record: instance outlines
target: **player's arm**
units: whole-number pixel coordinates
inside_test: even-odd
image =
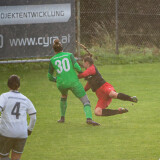
[[[72,53],[70,57],[74,68],[78,73],[82,73],[82,69],[81,68],[77,62],[74,56],[73,55]]]
[[[84,78],[91,75],[95,75],[96,74],[96,70],[94,65],[91,65],[91,66],[84,71],[84,72],[79,74],[78,77],[79,79]]]
[[[28,128],[28,135],[32,135],[31,134],[36,122],[36,113],[28,115],[30,116],[30,122]]]
[[[34,106],[30,100],[28,98],[28,104],[29,108],[27,109],[27,113],[28,113],[30,117],[30,121],[28,127],[28,134],[29,136],[32,132],[36,122],[36,110]]]
[[[0,105],[0,111],[1,113],[3,109]]]
[[[3,93],[0,97],[0,111],[1,113],[4,109],[5,104],[6,106],[5,101],[6,103],[5,98],[4,94]]]
[[[91,88],[88,82],[87,83],[84,88],[85,91],[87,91]]]
[[[54,70],[54,69],[51,62],[49,64],[48,75],[48,79],[51,81],[56,82],[56,77],[53,76]]]

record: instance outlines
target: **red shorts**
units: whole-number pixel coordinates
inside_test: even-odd
[[[115,91],[114,87],[110,84],[107,82],[106,83],[101,86],[101,87],[96,90],[96,94],[98,98],[98,102],[97,103],[96,108],[99,107],[103,109],[104,109],[111,103],[112,99],[112,98],[109,97],[109,93],[112,91]]]

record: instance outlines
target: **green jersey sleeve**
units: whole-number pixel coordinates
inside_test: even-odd
[[[54,69],[51,62],[49,64],[48,75],[48,79],[51,81],[56,82],[56,77],[53,76],[54,70]]]
[[[72,53],[70,57],[74,68],[78,73],[82,73],[82,69],[81,68],[77,62],[74,56],[73,55]]]

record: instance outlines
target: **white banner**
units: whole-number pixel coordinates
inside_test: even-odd
[[[70,3],[67,3],[63,4],[56,4],[30,5],[26,5],[20,6],[22,5],[16,6],[0,6],[0,25],[7,25],[22,24],[26,24],[45,23],[51,23],[64,22],[68,22],[68,21],[71,16],[71,5]]]

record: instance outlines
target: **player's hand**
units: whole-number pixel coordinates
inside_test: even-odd
[[[32,132],[33,131],[28,130],[28,136],[30,136]]]
[[[83,71],[78,71],[77,70],[78,74],[83,73]]]

